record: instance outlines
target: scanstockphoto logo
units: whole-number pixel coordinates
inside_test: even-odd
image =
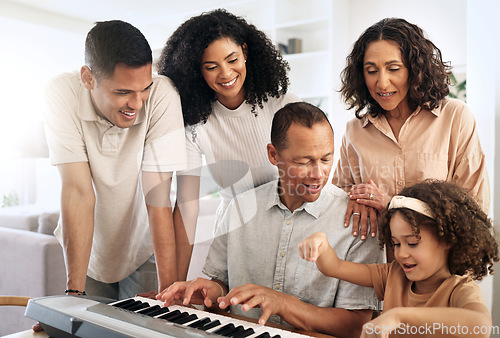
[[[402,323],[396,326],[378,326],[368,322],[364,327],[364,333],[371,335],[375,334],[378,335],[387,335],[391,334],[408,335],[414,335],[418,336],[423,335],[431,335],[442,336],[469,335],[473,336],[478,335],[500,335],[500,326],[475,326],[471,327],[458,324],[456,325],[447,325],[443,323],[428,323],[418,326]]]

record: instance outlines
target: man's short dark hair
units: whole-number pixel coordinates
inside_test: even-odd
[[[307,102],[296,102],[292,103],[289,103],[277,111],[273,119],[271,131],[271,142],[277,150],[285,149],[287,146],[286,141],[287,143],[286,134],[293,122],[309,128],[312,128],[314,124],[326,122],[331,126],[325,113],[319,108]]]
[[[130,67],[137,68],[152,63],[152,52],[149,44],[143,34],[135,27],[128,23],[118,20],[96,22],[95,26],[88,32],[85,44],[85,62],[90,68],[97,80],[111,76],[114,72],[115,68],[118,63],[123,63]]]

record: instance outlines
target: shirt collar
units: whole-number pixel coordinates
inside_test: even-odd
[[[84,87],[84,86],[80,78],[80,91],[79,96],[78,115],[82,121],[95,121],[99,122],[113,126],[113,124],[106,119],[98,115],[92,101],[90,90]],[[134,126],[143,122],[145,118],[145,106],[149,100],[149,96],[148,99],[143,105],[134,123]]]
[[[362,127],[366,127],[370,121],[374,125],[376,121],[380,119],[382,115],[379,114],[378,116],[374,117],[370,114],[369,113],[365,113],[362,118],[361,121]],[[435,115],[437,118],[441,113],[441,108],[442,104],[440,104],[437,108],[430,110],[426,109],[422,109],[422,107],[418,105],[417,109],[409,116],[415,116],[422,112],[423,111],[428,111]]]
[[[321,191],[320,197],[314,202],[304,202],[301,206],[297,208],[294,212],[302,211],[302,209],[317,219],[321,214],[321,210],[325,209],[323,206],[325,202],[325,191],[332,184],[328,181]],[[289,210],[283,203],[280,198],[278,194],[278,186],[279,180],[275,180],[271,188],[271,192],[267,201],[266,206],[266,210],[270,209],[275,206],[276,206],[283,210]]]

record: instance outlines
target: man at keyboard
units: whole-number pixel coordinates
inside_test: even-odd
[[[318,231],[326,231],[330,243],[344,259],[359,262],[382,262],[383,256],[375,239],[360,240],[344,227],[343,219],[348,203],[347,194],[330,183],[328,178],[332,166],[334,146],[333,130],[326,116],[319,108],[304,102],[289,103],[277,112],[273,120],[270,144],[267,148],[269,160],[278,167],[279,179],[238,195],[231,203],[218,227],[217,236],[212,243],[203,272],[213,280],[199,278],[193,281],[175,283],[156,297],[165,301],[167,306],[179,299],[185,304],[204,304],[208,307],[217,306],[222,309],[230,308],[231,313],[257,318],[262,325],[268,320],[308,331],[315,331],[340,336],[360,336],[362,324],[370,319],[373,311],[378,309],[378,303],[372,290],[324,276],[312,263],[299,259],[298,244],[309,235]]]

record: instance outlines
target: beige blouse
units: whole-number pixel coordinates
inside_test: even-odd
[[[379,188],[391,197],[399,193],[404,187],[409,186],[428,178],[434,178],[457,183],[469,191],[487,213],[490,205],[490,189],[484,154],[481,148],[473,114],[465,103],[457,99],[445,98],[437,109],[431,110],[419,108],[406,120],[400,131],[399,140],[396,139],[385,116],[381,114],[375,118],[368,114],[361,119],[354,118],[348,122],[340,151],[340,158],[334,174],[333,183],[345,190],[349,190],[353,184],[367,183],[371,178]]]

